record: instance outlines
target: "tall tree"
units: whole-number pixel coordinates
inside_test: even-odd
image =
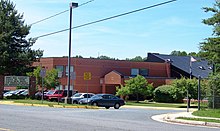
[[[205,57],[211,62],[213,62],[218,65],[219,68],[220,62],[220,2],[216,0],[214,7],[207,7],[203,8],[205,12],[209,12],[213,13],[212,17],[203,20],[204,25],[205,24],[213,27],[213,37],[207,38],[206,38],[204,42],[200,43],[201,55]]]
[[[25,24],[25,22],[23,19],[23,15],[19,14],[17,10],[15,9],[15,5],[9,0],[1,0],[0,3],[0,75],[25,75],[26,72],[30,71],[32,63],[37,60],[37,59],[43,55],[43,51],[38,49],[39,50],[32,50],[31,48],[35,42],[36,40],[37,39],[30,38],[28,39],[26,38],[29,33],[31,27]]]

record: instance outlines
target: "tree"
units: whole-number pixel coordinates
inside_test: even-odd
[[[115,58],[111,58],[107,56],[102,55],[100,56],[96,59],[109,60],[115,60]]]
[[[215,37],[206,38],[204,42],[200,43],[200,45],[201,55],[203,56],[211,62],[216,64],[218,68],[217,69],[219,72],[220,68],[219,69],[220,61],[220,27],[220,2],[216,0],[216,4],[215,2],[214,7],[205,7],[203,8],[205,12],[209,12],[213,13],[212,17],[203,20],[204,25],[205,24],[213,27],[213,36]]]
[[[25,24],[24,20],[23,19],[23,15],[19,14],[15,8],[14,4],[8,0],[1,0],[0,3],[0,75],[24,75],[24,74],[32,69],[31,66],[33,62],[34,62],[43,55],[43,51],[39,50],[32,50],[31,47],[36,41],[37,40],[32,38],[26,39],[26,38],[29,33],[31,27]]]
[[[54,67],[53,69],[47,71],[46,74],[45,80],[45,84],[48,89],[54,88],[59,85],[60,85],[59,79],[58,76],[58,69],[57,71]]]
[[[148,58],[142,58],[141,56],[137,56],[134,58],[130,58],[132,59],[126,58],[126,60],[133,61],[142,62],[146,60]]]
[[[41,83],[42,85],[42,80],[40,74],[41,68],[42,67],[38,66],[32,71],[34,72],[29,72],[25,74],[28,76],[37,78],[36,79],[36,84],[42,86]]]
[[[153,88],[152,84],[148,84],[147,80],[142,76],[139,75],[135,77],[125,81],[125,86],[121,85],[121,86],[120,90],[119,87],[116,94],[119,95],[135,95],[136,97],[137,103],[139,100],[139,95],[150,96],[152,96],[153,92]]]
[[[209,76],[209,78],[207,84],[207,89],[206,87],[207,91],[206,89],[207,96],[213,96],[209,98],[209,107],[213,107],[213,100],[214,102],[214,108],[220,108],[220,105],[216,103],[220,103],[219,96],[220,98],[220,73],[216,73],[216,74],[213,75],[213,74]]]
[[[76,55],[75,58],[84,58],[80,55]]]
[[[187,97],[187,91],[188,89],[189,104],[188,102],[190,108],[190,100],[193,99],[197,99],[198,97],[198,83],[197,79],[193,78],[195,79],[187,79],[183,77],[181,79],[177,79],[173,81],[172,85],[175,87],[176,97],[178,99],[184,99],[182,98]]]
[[[58,76],[58,69],[57,71],[54,67],[53,69],[49,70],[46,71],[46,75],[44,79],[43,77],[44,84],[47,89],[49,89],[54,88],[60,84]],[[27,73],[28,76],[32,76],[36,78],[36,84],[42,87],[42,77],[40,75],[41,67],[39,66],[35,68],[33,72],[31,72]]]
[[[179,51],[173,50],[175,51],[172,51],[170,55],[181,56],[187,56],[187,53],[184,51]]]

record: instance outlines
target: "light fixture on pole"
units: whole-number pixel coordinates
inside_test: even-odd
[[[78,3],[71,2],[70,5],[70,20],[69,35],[69,48],[68,63],[68,77],[67,84],[68,88],[67,93],[67,100],[68,100],[70,93],[69,95],[70,89],[70,70],[71,56],[71,37],[72,33],[71,35],[72,27],[72,8],[74,8],[78,7]],[[68,102],[66,101],[65,101],[66,104]]]

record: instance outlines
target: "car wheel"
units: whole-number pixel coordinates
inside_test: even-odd
[[[104,108],[109,109],[111,107],[106,107]]]
[[[120,104],[119,103],[115,103],[114,107],[115,109],[119,109],[120,108]]]
[[[77,101],[73,101],[73,104],[78,104],[78,102]]]
[[[97,102],[95,102],[91,104],[94,106],[98,106]]]

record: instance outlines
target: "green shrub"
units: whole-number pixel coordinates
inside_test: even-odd
[[[154,100],[157,102],[163,102],[168,103],[179,102],[182,100],[177,99],[176,94],[176,90],[174,86],[170,85],[164,85],[157,87],[154,91]]]

